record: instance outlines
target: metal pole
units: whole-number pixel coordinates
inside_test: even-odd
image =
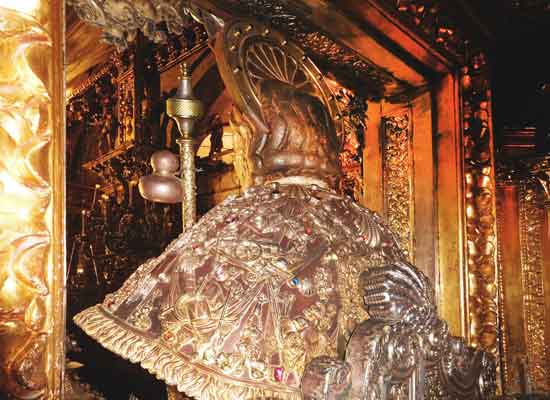
[[[184,197],[182,203],[182,226],[184,232],[193,226],[196,221],[196,186],[195,165],[194,142],[190,136],[176,139],[180,150],[181,175],[184,191]]]
[[[181,137],[177,140],[180,150],[181,179],[183,184],[182,218],[183,228],[184,231],[192,227],[196,219],[196,195],[195,172],[195,157],[193,135],[194,126],[196,121],[202,117],[203,113],[203,105],[201,101],[194,96],[193,92],[191,76],[186,64],[182,64],[182,74],[179,87],[175,96],[167,100],[167,114],[175,120]]]
[[[167,108],[167,114],[175,120],[181,137],[177,139],[180,151],[180,175],[183,187],[182,216],[182,227],[184,232],[191,228],[194,224],[196,220],[196,178],[194,142],[192,134],[194,129],[195,121],[202,117],[203,113],[203,107],[202,102],[193,95],[191,76],[186,64],[183,63],[181,80],[176,96],[168,99],[166,104]],[[167,386],[168,400],[181,400],[187,398],[181,393],[179,393],[175,387]]]

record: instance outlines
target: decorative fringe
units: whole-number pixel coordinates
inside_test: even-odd
[[[157,340],[151,340],[123,327],[98,305],[81,312],[74,317],[74,322],[105,348],[134,363],[138,363],[145,369],[169,385],[177,387],[178,391],[201,400],[232,400],[241,399],[246,400],[269,399],[292,400],[302,400],[301,391],[290,391],[283,387],[279,388],[260,384],[241,383],[221,375],[214,370],[207,367],[194,364],[183,355],[171,350]]]

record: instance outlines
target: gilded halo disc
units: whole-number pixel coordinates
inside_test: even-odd
[[[266,80],[278,80],[317,97],[327,107],[335,125],[339,137],[343,128],[339,109],[336,101],[318,68],[305,54],[299,46],[288,40],[280,33],[257,21],[245,19],[237,19],[228,23],[222,31],[218,33],[215,46],[220,72],[226,85],[238,107],[249,116],[260,130],[268,131],[262,116],[260,98],[260,91],[261,83]]]

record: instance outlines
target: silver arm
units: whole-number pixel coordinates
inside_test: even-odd
[[[438,318],[431,285],[426,277],[406,260],[397,262],[364,272],[360,275],[360,285],[365,307],[371,317],[356,328],[347,346],[345,360],[314,359],[306,368],[303,380],[302,389],[305,399],[327,400],[340,398],[342,387],[334,384],[333,375],[351,376],[351,389],[347,398],[364,400],[409,399],[481,399],[495,393],[495,367],[490,354],[466,347],[461,339],[449,336],[447,324]],[[324,368],[330,364],[332,368]]]

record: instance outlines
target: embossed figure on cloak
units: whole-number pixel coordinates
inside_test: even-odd
[[[244,109],[238,120],[250,134],[246,160],[255,184],[238,197],[230,197],[206,214],[199,222],[168,246],[164,253],[140,266],[118,292],[108,295],[103,303],[77,314],[75,322],[107,348],[138,364],[184,393],[202,399],[342,399],[353,398],[366,399],[407,398],[410,379],[419,365],[436,365],[450,346],[445,323],[437,318],[432,287],[425,276],[406,260],[394,236],[379,216],[335,192],[340,174],[338,155],[339,142],[330,109],[301,61],[282,50],[274,41],[255,31],[266,32],[261,26],[245,32],[265,39],[240,41],[248,58],[247,66],[255,92],[259,114]],[[474,377],[473,393],[480,396],[492,383],[479,378],[480,365],[489,361],[476,355],[464,357],[457,368],[451,359],[447,364],[451,369],[447,375]],[[259,58],[270,54],[280,63],[276,74],[265,73],[267,62]],[[238,80],[230,82],[221,63],[222,76],[233,93],[244,90]],[[234,37],[233,30],[242,28],[238,22],[225,28],[223,34]],[[435,374],[434,385],[441,383],[439,368]],[[307,84],[296,84],[302,77]]]

